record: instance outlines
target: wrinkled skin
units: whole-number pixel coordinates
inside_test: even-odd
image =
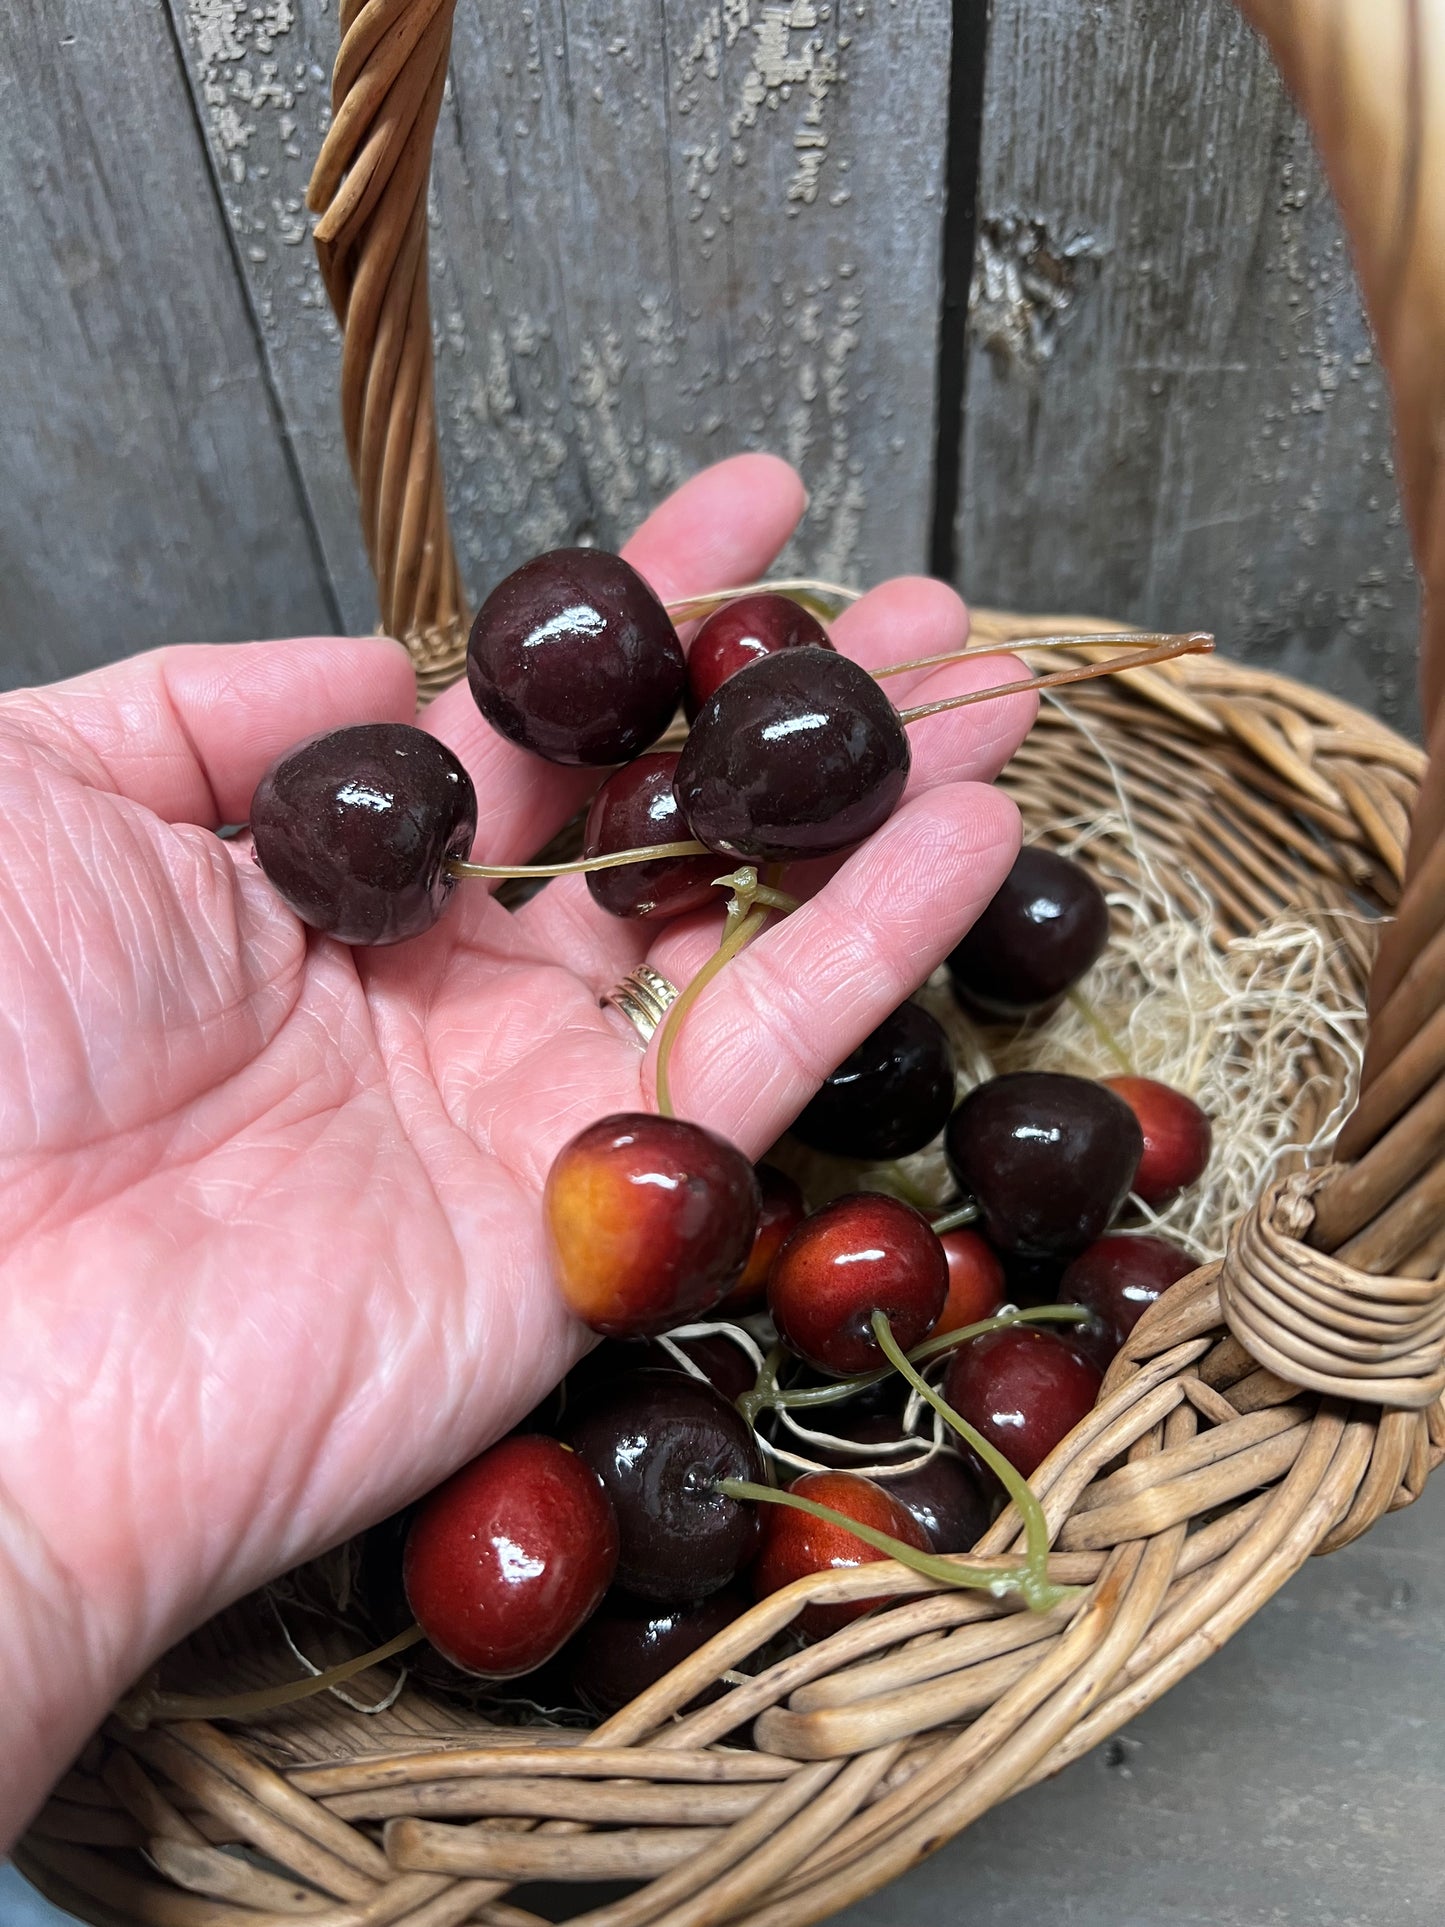
[[[56,687],[0,698],[0,1740],[0,1845],[15,1834],[108,1705],[180,1634],[224,1603],[425,1491],[523,1415],[584,1346],[547,1277],[538,1198],[553,1153],[590,1119],[652,1103],[652,1056],[597,996],[643,958],[684,983],[717,943],[718,912],[660,928],[610,920],[575,876],[511,915],[478,884],[463,885],[434,932],[390,951],[354,952],[303,930],[238,844],[220,842],[210,828],[245,817],[254,784],[273,754],[322,727],[414,715],[414,684],[403,651],[385,640],[321,640],[156,652]],[[673,1061],[676,1104],[759,1155],[837,1062],[943,959],[1009,869],[1019,841],[1013,805],[986,787],[1032,720],[1032,701],[1014,697],[919,725],[909,798],[866,848],[793,879],[811,900],[758,941],[700,1000]],[[626,552],[665,598],[760,576],[789,535],[804,500],[791,470],[759,455],[706,471],[656,512]],[[546,765],[490,732],[460,685],[424,715],[470,767],[480,799],[479,858],[523,861],[577,810],[601,774]],[[957,646],[966,632],[963,605],[939,584],[901,580],[877,590],[835,626],[837,645],[873,665]],[[990,659],[889,688],[899,701],[1005,680],[1018,665]]]

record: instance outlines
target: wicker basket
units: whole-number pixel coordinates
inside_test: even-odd
[[[1178,1284],[1142,1322],[1109,1373],[1099,1405],[1036,1473],[1063,1578],[1083,1584],[1082,1602],[1038,1619],[890,1566],[805,1580],[759,1605],[644,1696],[589,1735],[497,1726],[414,1690],[367,1717],[329,1696],[255,1724],[112,1727],[90,1744],[16,1855],[25,1873],[61,1904],[92,1920],[172,1927],[256,1927],[304,1916],[315,1927],[447,1927],[471,1919],[518,1927],[537,1918],[502,1897],[518,1882],[612,1878],[646,1882],[630,1897],[580,1916],[590,1927],[815,1921],[878,1887],[1004,1798],[1084,1754],[1220,1646],[1313,1552],[1333,1550],[1417,1495],[1445,1450],[1445,745],[1432,762],[1375,722],[1326,695],[1216,657],[1093,687],[1044,719],[1005,779],[1035,825],[1110,807],[1123,769],[1135,836],[1157,864],[1191,872],[1208,894],[1220,945],[1284,909],[1350,910],[1330,962],[1342,994],[1368,995],[1370,1034],[1359,1103],[1328,1168],[1284,1174],[1231,1231],[1228,1256]],[[452,0],[343,0],[334,117],[313,181],[322,269],[345,330],[343,413],[387,629],[406,637],[433,684],[456,673],[465,622],[436,449],[427,296],[425,182],[449,47]],[[1314,124],[1343,208],[1396,399],[1401,484],[1427,592],[1424,709],[1427,731],[1440,720],[1445,661],[1445,8],[1440,0],[1246,0]],[[237,1608],[188,1643],[186,1674],[234,1692],[296,1672],[274,1628],[253,1604]],[[703,1708],[681,1714],[703,1687],[765,1647],[808,1601],[883,1594],[900,1603],[773,1663]],[[998,1555],[1016,1544],[1018,1519],[1006,1513],[979,1548]],[[1299,1141],[1312,1136],[1317,1084],[1300,1081]],[[982,616],[975,633],[1027,636],[1029,620]],[[1360,906],[1395,912],[1377,948]]]

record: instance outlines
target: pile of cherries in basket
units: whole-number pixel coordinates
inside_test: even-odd
[[[553,1403],[369,1540],[374,1596],[414,1618],[443,1660],[483,1679],[512,1680],[548,1665],[547,1685],[605,1714],[626,1702],[747,1607],[807,1573],[895,1556],[940,1576],[938,1556],[968,1553],[1002,1502],[1029,1503],[1023,1482],[1092,1407],[1109,1361],[1145,1309],[1195,1261],[1169,1239],[1113,1227],[1131,1198],[1156,1207],[1199,1178],[1210,1152],[1209,1120],[1186,1095],[1144,1078],[1089,1079],[1039,1070],[995,1076],[956,1101],[955,1063],[943,1027],[915,1003],[904,1003],[834,1071],[791,1128],[803,1147],[877,1170],[942,1138],[958,1200],[934,1220],[887,1191],[859,1188],[810,1211],[796,1182],[695,1122],[641,1112],[601,1119],[557,1155],[542,1200],[556,1280],[570,1308],[605,1341],[570,1377]],[[555,762],[621,766],[600,785],[585,823],[586,857],[639,856],[587,877],[595,901],[617,916],[663,919],[720,901],[717,857],[771,865],[854,847],[897,806],[908,772],[907,720],[801,604],[778,594],[750,594],[711,613],[685,656],[667,612],[626,563],[590,549],[541,556],[509,577],[482,606],[469,644],[468,679],[482,714],[513,742]],[[256,859],[298,916],[350,944],[397,942],[433,925],[469,856],[478,813],[470,778],[448,749],[420,729],[378,724],[331,732],[288,751],[261,780],[250,816]],[[955,997],[980,1022],[1038,1022],[1072,989],[1106,944],[1108,909],[1088,874],[1064,856],[1030,847],[947,965]],[[878,1602],[809,1606],[797,1630],[821,1637]],[[650,750],[682,704],[693,726],[680,754]]]

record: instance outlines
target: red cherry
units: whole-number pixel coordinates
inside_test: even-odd
[[[673,778],[679,758],[676,752],[653,752],[638,757],[612,774],[596,793],[588,813],[584,836],[584,855],[589,858],[629,849],[691,839],[690,831],[673,795]],[[712,885],[721,868],[716,856],[666,858],[587,873],[588,892],[602,908],[619,917],[655,920],[674,917],[721,902],[721,894]]]
[[[940,1333],[956,1330],[991,1317],[1006,1301],[1004,1266],[1000,1258],[979,1232],[965,1226],[941,1234],[940,1239],[949,1273],[948,1295],[935,1329]]]
[[[832,644],[822,624],[802,606],[784,595],[767,592],[744,597],[722,606],[701,624],[688,653],[688,678],[684,701],[687,718],[693,719],[704,702],[725,680],[763,657],[787,648],[810,646],[832,649]]]
[[[1151,1078],[1119,1075],[1102,1080],[1131,1107],[1140,1126],[1145,1147],[1131,1188],[1146,1204],[1156,1207],[1166,1203],[1203,1174],[1211,1154],[1212,1128],[1209,1117],[1193,1099],[1177,1089]]]
[[[762,1506],[763,1545],[751,1571],[754,1593],[760,1599],[806,1575],[823,1570],[852,1568],[888,1557],[843,1528],[792,1508],[774,1504]],[[842,1470],[803,1474],[787,1490],[831,1508],[922,1551],[932,1551],[930,1536],[904,1505],[871,1480]],[[820,1638],[859,1617],[885,1601],[872,1599],[807,1607],[796,1623],[806,1637]]]
[[[1072,1346],[1051,1332],[1019,1325],[980,1336],[962,1345],[949,1363],[943,1396],[1026,1478],[1093,1407],[1101,1381],[1101,1371]]]
[[[833,1201],[802,1223],[776,1257],[768,1287],[769,1308],[783,1341],[815,1368],[840,1376],[874,1368],[885,1361],[870,1325],[874,1309],[885,1311],[898,1343],[905,1351],[929,1335],[936,1323],[948,1292],[948,1268],[941,1245],[925,1219],[910,1206],[882,1193],[854,1193]]]
[[[543,1203],[556,1277],[569,1308],[594,1330],[611,1337],[649,1336],[711,1310],[733,1288],[750,1254],[759,1216],[759,1188],[751,1165],[733,1145],[705,1128],[682,1120],[638,1113],[613,1115],[585,1128],[556,1156],[547,1179]]]
[[[807,1214],[801,1190],[791,1178],[771,1165],[761,1164],[755,1168],[761,1196],[761,1210],[753,1246],[740,1280],[718,1308],[719,1315],[734,1316],[759,1308],[765,1298],[768,1282],[778,1252]]]
[[[1172,1240],[1152,1234],[1112,1233],[1100,1238],[1070,1263],[1059,1282],[1059,1298],[1088,1307],[1100,1322],[1104,1354],[1111,1358],[1145,1312],[1173,1283],[1196,1268],[1199,1261]]]
[[[424,1501],[408,1533],[403,1561],[403,1579],[409,1604],[430,1643],[454,1666],[485,1677],[510,1678],[533,1670],[554,1655],[595,1609],[611,1582],[618,1560],[618,1526],[600,1481],[579,1457],[550,1437],[516,1434],[500,1442],[457,1473]]]

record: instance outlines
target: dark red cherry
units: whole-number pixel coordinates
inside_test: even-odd
[[[952,1449],[944,1447],[924,1464],[899,1473],[880,1469],[894,1459],[917,1459],[927,1448],[927,1439],[910,1440],[910,1451],[865,1457],[811,1444],[798,1447],[827,1465],[850,1471],[869,1463],[867,1476],[903,1504],[929,1537],[935,1551],[949,1553],[969,1550],[988,1525],[991,1509],[978,1476]],[[882,1447],[904,1437],[898,1415],[863,1412],[849,1415],[847,1422],[826,1428],[860,1444]],[[821,1424],[820,1414],[814,1416],[815,1427]]]
[[[784,1245],[773,1266],[768,1289],[769,1308],[782,1340],[816,1369],[840,1376],[871,1369],[885,1362],[870,1325],[874,1310],[885,1311],[898,1344],[906,1351],[932,1332],[948,1294],[948,1268],[940,1243],[925,1219],[911,1206],[881,1193],[854,1193],[833,1201],[804,1221]]]
[[[681,700],[687,674],[682,649],[666,609],[642,577],[621,558],[594,548],[552,550],[522,565],[492,591],[477,614],[468,644],[467,677],[477,707],[499,733],[558,764],[602,765],[624,762],[650,746],[668,725]]]
[[[650,1336],[709,1311],[727,1295],[742,1273],[753,1244],[759,1218],[759,1188],[751,1164],[732,1144],[697,1124],[643,1113],[613,1115],[583,1129],[555,1157],[544,1191],[544,1210],[556,1279],[570,1310],[593,1329],[609,1337]]]
[[[993,1316],[1007,1300],[1003,1262],[981,1234],[969,1227],[960,1227],[939,1235],[949,1273],[948,1295],[935,1329],[940,1333],[957,1330]]]
[[[979,1202],[982,1228],[991,1243],[1003,1251],[1038,1257],[1068,1257],[1083,1249],[1109,1226],[1130,1191],[1142,1150],[1142,1136],[1130,1107],[1104,1084],[1062,1073],[1029,1071],[1000,1075],[969,1092],[950,1119],[945,1137],[948,1160],[959,1185]]]
[[[1144,1233],[1113,1233],[1098,1239],[1070,1262],[1059,1283],[1060,1300],[1089,1307],[1103,1328],[1108,1356],[1117,1351],[1144,1313],[1173,1283],[1197,1268],[1198,1260],[1168,1238]]]
[[[644,846],[690,840],[691,834],[673,794],[673,778],[679,758],[675,752],[652,752],[636,758],[612,774],[597,792],[588,813],[584,836],[584,856],[592,857]],[[617,917],[653,919],[670,918],[722,902],[722,894],[712,885],[721,868],[715,855],[656,860],[586,873],[588,891],[601,907]]]
[[[1035,1307],[1060,1302],[1060,1283],[1066,1260],[1058,1257],[1035,1257],[1012,1252],[1001,1253],[1005,1276],[1004,1293],[1006,1302],[1021,1307]]]
[[[383,945],[420,935],[436,922],[455,883],[444,868],[449,858],[467,858],[477,826],[477,802],[471,778],[453,753],[428,732],[406,724],[380,723],[330,730],[299,743],[272,763],[257,785],[249,812],[255,859],[284,901],[304,922],[350,945]]]
[[[807,1213],[801,1190],[791,1178],[773,1166],[763,1163],[756,1167],[761,1199],[758,1227],[745,1269],[737,1284],[717,1308],[720,1316],[734,1317],[760,1307],[765,1298],[769,1276],[779,1250]]]
[[[786,861],[848,849],[864,839],[894,812],[906,784],[911,757],[906,729],[881,686],[852,660],[831,650],[806,646],[763,657],[746,672],[722,684],[700,709],[680,759],[675,781],[676,796],[693,835],[713,850],[749,861]]]
[[[1066,1341],[1049,1331],[1016,1325],[966,1342],[952,1357],[945,1376],[944,1395],[948,1402],[986,1438],[1026,1478],[1094,1406],[1102,1376],[1097,1367]]]
[[[948,1038],[936,1020],[918,1005],[908,1001],[892,1013],[831,1073],[791,1126],[794,1136],[809,1147],[830,1154],[869,1160],[892,1160],[919,1150],[940,1133],[952,1109],[955,1094],[954,1059]]]
[[[702,705],[724,681],[761,658],[789,648],[812,646],[831,650],[833,646],[822,623],[800,604],[781,594],[766,592],[740,598],[718,609],[700,625],[688,652],[685,706],[689,720],[695,717]]]
[[[1208,1164],[1212,1142],[1212,1127],[1207,1113],[1188,1095],[1157,1080],[1134,1076],[1115,1076],[1102,1080],[1130,1106],[1142,1130],[1144,1148],[1132,1189],[1149,1206],[1160,1207],[1199,1179]]]
[[[719,1332],[698,1336],[669,1339],[730,1403],[754,1387],[757,1375],[754,1363],[742,1346]],[[682,1369],[658,1340],[652,1340],[645,1345],[643,1363],[669,1369]]]
[[[1104,949],[1108,933],[1108,911],[1104,896],[1087,872],[1073,860],[1038,846],[1023,847],[1004,883],[946,962],[956,988],[985,1012],[1012,1014],[1046,1005],[1078,981]]]
[[[613,1579],[618,1557],[618,1526],[599,1479],[577,1455],[548,1437],[531,1435],[506,1438],[456,1474],[423,1502],[408,1532],[402,1568],[407,1599],[425,1635],[446,1660],[470,1673],[509,1679],[541,1665],[562,1647],[599,1603]]]
[[[564,1417],[561,1435],[600,1478],[615,1511],[620,1537],[617,1583],[643,1597],[677,1603],[698,1600],[721,1588],[754,1553],[758,1529],[754,1505],[717,1492],[718,1479],[762,1480],[762,1460],[751,1430],[732,1404],[711,1386],[681,1371],[646,1367],[595,1389]]]
[[[590,1710],[603,1718],[626,1706],[748,1609],[750,1601],[738,1588],[728,1587],[693,1605],[677,1605],[639,1599],[616,1588],[573,1640],[564,1657],[574,1695]],[[702,1693],[693,1704],[706,1703],[728,1689],[720,1682]]]
[[[792,1508],[771,1504],[762,1507],[762,1546],[751,1572],[755,1595],[759,1600],[800,1578],[817,1571],[852,1568],[888,1557],[843,1528]],[[847,1472],[830,1470],[804,1474],[787,1489],[923,1551],[934,1550],[927,1532],[900,1501],[871,1479]],[[808,1606],[796,1622],[799,1631],[809,1638],[821,1638],[886,1601],[868,1598],[856,1602]]]

